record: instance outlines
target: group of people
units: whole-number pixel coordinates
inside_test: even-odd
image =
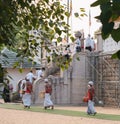
[[[20,82],[20,96],[21,96],[24,107],[24,108],[28,108],[29,109],[31,105],[31,100],[33,89],[33,82],[36,78],[33,74],[31,70],[26,76],[24,80],[23,78]],[[90,115],[94,115],[98,112],[95,111],[94,104],[94,100],[95,94],[94,85],[93,81],[89,81],[88,84],[88,89],[86,95],[83,99],[84,102],[87,102],[88,107],[87,108],[87,114]],[[45,85],[44,94],[45,92],[44,97],[44,108],[45,110],[49,108],[54,109],[54,105],[51,99],[52,89],[52,85],[50,84],[48,79],[47,78],[45,79],[44,80]],[[3,91],[5,96],[3,97],[5,102],[10,102],[9,92],[10,90],[9,82],[8,79],[5,87]],[[37,70],[37,73],[40,78],[43,77],[43,73],[42,70]],[[12,91],[12,88],[11,89]]]
[[[22,94],[22,99],[24,106],[24,108],[30,108],[31,104],[31,94],[33,89],[32,88],[32,80],[30,80],[31,78],[28,79],[29,75],[28,77],[29,74],[33,76],[31,73],[33,72],[31,72],[25,76],[27,77],[27,78],[23,80],[22,79],[21,86],[22,91],[23,89]],[[88,107],[87,110],[87,114],[90,115],[94,115],[98,112],[95,111],[94,104],[95,91],[94,90],[94,85],[93,81],[89,81],[88,84],[88,88],[85,98],[87,99],[83,101],[86,102],[87,102]],[[45,92],[44,101],[44,108],[45,110],[49,108],[54,109],[54,105],[51,99],[52,89],[52,85],[50,84],[48,79],[46,79],[48,78],[44,79],[45,85],[44,94]]]
[[[93,39],[94,38],[90,36],[90,34],[87,35],[89,36],[85,39],[84,46],[82,46],[81,40],[81,36],[77,37],[76,42],[75,40],[76,47],[75,45],[76,52],[81,52],[82,49],[85,49],[90,51],[90,52],[95,50],[95,43]]]
[[[20,96],[22,99],[22,103],[23,101],[24,108],[28,108],[29,109],[31,105],[32,100],[33,84],[34,80],[39,79],[43,77],[43,73],[42,69],[37,69],[36,74],[37,72],[37,77],[35,76],[34,75],[32,71],[29,72],[25,77],[25,79],[20,80],[20,90],[19,94],[20,92]],[[44,88],[45,94],[44,103],[44,107],[45,111],[46,109],[51,107],[51,109],[54,109],[54,106],[52,100],[51,101],[52,86],[49,82],[48,79],[44,79],[45,85],[45,90]]]
[[[85,98],[87,98],[82,100],[85,102],[87,102],[88,107],[87,110],[87,114],[90,115],[94,115],[98,112],[95,111],[94,104],[95,91],[94,90],[94,85],[93,81],[89,81],[88,84],[88,88]],[[28,79],[24,79],[23,81],[22,79],[21,85],[21,89],[23,90],[21,94],[22,94],[22,99],[24,106],[24,108],[30,108],[31,104],[31,98],[32,88],[32,84]],[[50,84],[48,79],[46,79],[48,78],[44,79],[45,86],[44,93],[45,93],[44,98],[44,108],[45,110],[49,108],[54,109],[54,105],[51,99],[52,89],[52,85]]]
[[[33,89],[33,84],[34,80],[35,80],[42,77],[43,76],[43,72],[42,69],[37,69],[36,72],[37,77],[36,75],[35,77],[32,71],[32,69],[25,77],[25,79],[22,79],[20,82],[20,95],[22,99],[23,105],[24,103],[24,108],[30,108],[31,104],[32,95]]]

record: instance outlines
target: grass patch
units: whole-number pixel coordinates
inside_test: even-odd
[[[94,116],[90,115],[92,116],[87,115],[86,112],[78,111],[69,110],[65,110],[57,109],[57,107],[53,110],[47,109],[49,110],[44,110],[43,107],[37,106],[33,106],[29,109],[25,109],[24,110],[23,105],[19,104],[0,104],[0,107],[3,108],[10,109],[21,110],[33,112],[38,112],[45,113],[54,114],[68,116],[82,117],[93,118],[107,120],[116,121],[120,121],[120,115],[108,114],[99,113]]]

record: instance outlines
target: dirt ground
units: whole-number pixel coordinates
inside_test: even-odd
[[[106,120],[96,119],[80,117],[74,117],[59,115],[50,114],[46,113],[40,113],[27,111],[13,110],[0,108],[0,124],[120,124],[120,121],[114,121]],[[96,111],[100,113],[104,113],[115,114],[120,115],[120,109],[116,108],[110,108],[100,107],[96,107]],[[72,110],[81,111],[86,111],[86,107],[72,107],[74,106],[68,107],[62,107],[54,106],[58,109]]]

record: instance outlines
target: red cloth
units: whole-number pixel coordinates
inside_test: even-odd
[[[31,93],[32,91],[32,84],[29,82],[27,82],[26,85],[26,91],[24,92],[28,93]]]
[[[45,87],[45,93],[50,93],[51,95],[52,91],[52,86],[49,84],[48,83]]]
[[[93,99],[95,92],[93,87],[89,88],[91,89],[88,89],[87,95],[88,99],[89,100],[93,100]]]

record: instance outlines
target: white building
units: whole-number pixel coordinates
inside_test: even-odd
[[[101,32],[97,32],[99,33],[96,33],[97,37],[97,50],[102,52],[103,53],[113,53],[119,50],[120,50],[120,41],[118,42],[114,41],[114,39],[110,36],[106,39],[104,41],[101,35]],[[118,28],[118,27],[120,24],[120,22],[115,22],[115,24],[114,28]]]

